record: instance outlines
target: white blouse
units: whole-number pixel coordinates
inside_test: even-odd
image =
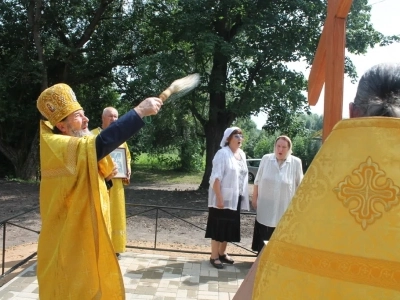
[[[208,199],[208,207],[212,207],[217,208],[216,203],[216,196],[213,187],[215,180],[219,179],[221,188],[221,192],[223,197],[225,209],[237,210],[238,201],[239,195],[241,191],[239,189],[241,184],[243,185],[243,198],[241,204],[241,210],[249,210],[248,183],[248,176],[247,165],[244,163],[244,167],[246,171],[245,176],[240,176],[241,167],[240,166],[229,147],[230,146],[226,146],[218,150],[213,159],[213,164],[212,171],[209,182],[210,183]],[[242,161],[246,163],[246,155],[240,148],[239,151]],[[239,178],[242,178],[242,183],[239,183]]]
[[[261,161],[256,177],[254,181],[254,185],[258,185],[257,214],[257,221],[265,226],[276,227],[276,226],[289,205],[292,198],[303,177],[302,164],[300,159],[294,156],[289,155],[284,163],[280,167],[274,153],[264,155]]]

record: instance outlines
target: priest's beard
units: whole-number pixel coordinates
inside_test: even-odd
[[[93,135],[93,133],[88,130],[89,129],[81,130],[75,130],[73,129],[68,125],[71,135],[75,137],[81,137]]]
[[[94,134],[87,130],[72,130],[72,132],[73,136],[77,137],[81,137],[93,135]]]

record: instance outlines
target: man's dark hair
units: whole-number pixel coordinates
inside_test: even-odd
[[[62,134],[62,132],[57,128],[59,127],[54,126],[52,130],[53,133],[56,134]]]
[[[357,112],[357,116],[377,116],[400,117],[400,64],[378,64],[369,69],[360,79],[354,102],[354,108]]]
[[[62,133],[58,128],[58,127],[54,125],[52,131],[54,134],[62,134]],[[61,122],[66,120],[68,118],[66,117],[59,122]]]

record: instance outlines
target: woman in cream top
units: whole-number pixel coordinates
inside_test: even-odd
[[[255,251],[260,252],[264,245],[264,241],[269,240],[274,230],[280,219],[286,210],[293,196],[303,177],[302,164],[300,159],[291,155],[292,143],[289,137],[285,136],[281,136],[276,139],[274,149],[274,153],[264,155],[261,161],[254,183],[252,205],[257,211],[257,215],[254,230],[252,248]]]

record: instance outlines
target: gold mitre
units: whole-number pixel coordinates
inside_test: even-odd
[[[71,88],[71,87],[66,84],[60,83],[61,84],[56,84],[48,88],[41,93],[37,101],[37,107],[43,116],[48,119],[53,126],[62,120],[70,114],[82,108],[76,98],[75,94]]]

